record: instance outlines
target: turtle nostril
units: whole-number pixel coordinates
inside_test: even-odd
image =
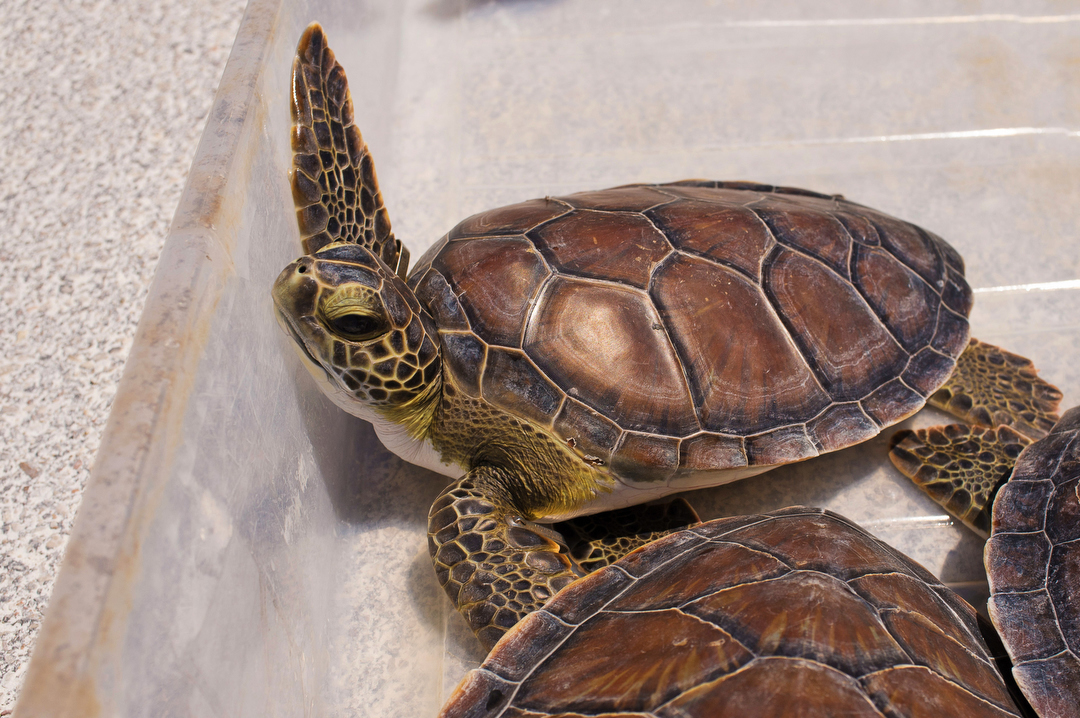
[[[297,271],[298,273],[303,274],[307,272],[307,266],[302,264],[298,266]]]

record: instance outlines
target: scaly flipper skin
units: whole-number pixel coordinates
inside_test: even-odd
[[[438,580],[486,649],[490,649],[503,634],[528,614],[542,607],[552,596],[575,579],[614,562],[634,550],[674,532],[699,523],[698,516],[686,501],[680,498],[665,504],[638,506],[562,522],[549,528],[526,521],[514,508],[507,487],[513,484],[509,471],[482,465],[445,490],[432,506],[429,515],[429,550]]]
[[[993,428],[981,426],[949,425],[914,431],[900,431],[893,437],[890,458],[893,464],[950,513],[985,538],[989,535],[991,510],[997,490],[1010,477],[1017,458],[1031,440],[1006,425]]]
[[[627,554],[671,533],[700,523],[700,518],[688,502],[681,498],[663,504],[639,505],[612,511],[580,517],[556,524],[554,528],[566,538],[570,555],[585,572],[591,572],[612,564]]]
[[[344,70],[335,58],[318,23],[312,23],[301,37],[294,62],[291,105],[293,118],[292,144],[294,163],[290,176],[305,253],[312,254],[330,242],[341,241],[359,244],[369,249],[404,278],[409,254],[393,236],[389,219],[378,186],[372,158],[358,128],[353,123],[353,107]]]
[[[954,372],[944,386],[929,398],[930,404],[949,412],[967,422],[986,427],[1009,425],[1030,439],[1036,440],[1046,435],[1059,419],[1057,412],[1062,395],[1058,389],[1040,378],[1030,360],[973,338],[958,360]]]
[[[584,572],[571,561],[552,538],[533,530],[514,507],[505,486],[511,481],[507,471],[491,466],[480,466],[446,488],[430,509],[428,528],[429,550],[438,580],[485,648],[490,649],[504,633]]]

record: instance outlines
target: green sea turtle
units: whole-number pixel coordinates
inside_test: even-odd
[[[532,718],[601,716],[647,718],[745,718],[929,716],[984,718],[1024,715],[998,670],[974,610],[919,565],[832,512],[796,507],[766,514],[719,519],[664,537],[577,581],[512,629],[493,649],[480,667],[468,673],[443,708],[440,718]]]
[[[299,43],[293,71],[292,187],[305,254],[279,274],[273,292],[277,316],[323,391],[344,410],[371,421],[385,446],[405,459],[452,477],[429,514],[429,546],[437,578],[482,642],[487,645],[577,577],[688,521],[686,506],[632,508],[684,490],[721,484],[865,441],[937,398],[962,416],[991,411],[1017,426],[1052,424],[1024,376],[1001,373],[1010,390],[1002,410],[981,406],[978,387],[945,385],[951,376],[967,377],[971,296],[960,257],[946,242],[921,228],[834,195],[746,182],[691,181],[622,187],[529,201],[473,215],[453,228],[408,270],[408,253],[392,232],[369,152],[355,124],[346,79],[317,24],[310,26]],[[616,519],[586,516],[620,509]]]
[[[991,533],[983,554],[991,593],[987,609],[1011,657],[1015,680],[1041,718],[1067,718],[1078,715],[1080,703],[1080,407],[1067,412],[1045,437],[1033,443],[1007,427],[953,425],[897,434],[891,456],[893,462],[947,508],[980,533]]]

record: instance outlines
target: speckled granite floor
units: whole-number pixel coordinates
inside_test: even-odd
[[[9,712],[15,701],[130,344],[156,262],[244,8],[245,0],[138,0],[121,4],[96,0],[6,0],[0,4],[0,260],[0,716]]]

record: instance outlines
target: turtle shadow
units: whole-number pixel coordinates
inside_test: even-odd
[[[965,528],[965,534],[955,547],[948,552],[942,564],[939,580],[969,603],[982,617],[988,620],[987,603],[990,593],[982,558],[985,540]]]
[[[409,566],[405,582],[418,607],[421,619],[427,629],[442,635],[445,652],[443,659],[444,685],[451,687],[469,670],[479,665],[487,655],[487,650],[482,647],[465,620],[453,606],[451,601],[439,584],[427,553],[416,554]]]
[[[447,477],[406,462],[383,446],[370,423],[345,412],[323,396],[306,370],[300,367],[293,385],[297,403],[306,434],[311,443],[313,456],[336,519],[355,528],[389,524],[411,526],[420,529],[425,526],[429,507],[448,482]]]
[[[367,552],[370,539],[366,535],[387,527],[402,529],[416,555],[400,578],[401,589],[397,599],[407,606],[421,626],[429,631],[440,632],[449,601],[436,580],[424,539],[429,508],[448,482],[446,477],[406,462],[384,447],[370,423],[346,413],[322,395],[304,368],[293,386],[317,468],[335,517],[342,525],[334,532],[348,551]]]
[[[886,456],[887,438],[880,436],[850,448],[825,454],[803,462],[781,466],[761,474],[716,487],[696,489],[679,494],[697,510],[702,520],[767,512],[794,506],[835,509],[840,495],[849,490],[855,484],[867,478],[872,468],[879,468],[887,462]]]

